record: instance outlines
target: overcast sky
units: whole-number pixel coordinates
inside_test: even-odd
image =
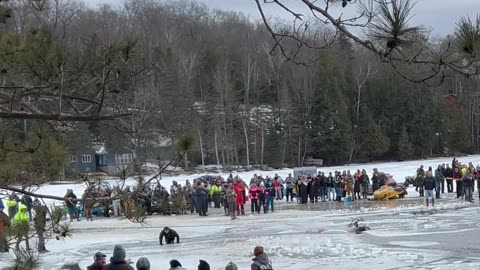
[[[411,19],[412,24],[418,25],[422,25],[433,30],[434,35],[443,35],[454,32],[455,24],[463,15],[468,15],[473,19],[480,11],[480,0],[414,0],[416,4],[414,8],[414,12],[415,16]],[[194,0],[204,3],[209,7],[213,9],[217,9],[239,11],[248,14],[253,17],[258,17],[258,11],[254,0]],[[124,0],[83,0],[90,6],[95,6],[101,3],[107,3],[117,5],[121,5]],[[278,9],[269,9],[267,15],[274,17],[290,18],[286,14]],[[283,1],[293,7],[302,5],[299,0],[285,0]],[[353,6],[350,10],[346,9],[347,14],[352,12]]]

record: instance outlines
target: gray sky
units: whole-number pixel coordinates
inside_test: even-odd
[[[444,35],[453,32],[456,22],[463,16],[468,15],[474,19],[480,11],[480,0],[415,0],[414,15],[410,23],[417,25],[423,25],[429,29],[432,29],[434,35]],[[259,14],[254,0],[194,0],[206,4],[209,8],[227,10],[240,11],[256,18],[260,15]],[[95,6],[100,3],[121,4],[124,0],[84,0],[90,6]],[[269,8],[267,14],[269,16],[276,17],[289,18],[286,13],[278,9]],[[300,0],[284,0],[285,3],[292,7],[301,7]],[[338,10],[351,14],[356,10],[347,8]]]

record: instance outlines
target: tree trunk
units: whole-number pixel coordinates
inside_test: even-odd
[[[243,121],[243,125],[245,139],[246,151],[246,160],[247,170],[250,166],[250,162],[249,149],[249,145],[248,132],[246,126],[246,120]]]
[[[262,124],[261,131],[261,153],[260,160],[262,166],[264,163],[264,128]]]
[[[186,172],[188,169],[188,153],[189,152],[185,151],[184,156],[184,166]]]
[[[217,132],[215,128],[214,136],[215,152],[215,153],[217,164],[218,165],[220,165],[220,162],[218,150]]]
[[[282,167],[285,163],[285,159],[287,144],[287,138],[284,138],[284,142],[282,152],[282,162],[281,160]]]
[[[298,144],[297,159],[297,165],[300,166],[301,162],[300,160],[301,156],[301,137],[299,134]]]
[[[204,157],[203,142],[200,130],[198,127],[197,130],[199,138],[200,150],[201,154],[202,168],[202,173],[204,170],[205,163],[204,161]]]

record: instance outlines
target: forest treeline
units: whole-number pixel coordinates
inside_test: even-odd
[[[125,147],[141,159],[150,159],[158,155],[156,145],[168,138],[193,164],[299,166],[309,157],[323,159],[328,165],[359,161],[424,158],[437,155],[477,152],[479,145],[479,122],[476,98],[478,79],[447,75],[439,86],[412,82],[398,75],[393,68],[323,25],[314,28],[316,34],[332,40],[331,46],[322,50],[302,51],[302,58],[317,59],[309,65],[299,65],[285,59],[259,21],[240,13],[212,10],[193,1],[128,0],[121,8],[107,6],[91,9],[76,1],[48,1],[42,6],[34,6],[29,1],[11,0],[6,3],[11,10],[10,18],[0,27],[1,79],[5,85],[22,83],[36,85],[47,84],[49,90],[68,89],[71,95],[81,96],[96,88],[110,93],[102,111],[124,113],[124,117],[87,122],[73,121],[59,125],[58,121],[40,122],[33,120],[1,120],[11,136],[21,138],[34,130],[53,128],[56,132],[48,132],[70,153],[97,143],[105,143],[109,149]],[[77,100],[73,105],[91,108]],[[286,22],[278,21],[275,27],[282,28]],[[443,40],[430,41],[433,48]],[[410,72],[422,72],[406,66]]]

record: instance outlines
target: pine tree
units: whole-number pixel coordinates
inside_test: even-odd
[[[359,130],[361,134],[360,153],[372,160],[373,158],[380,157],[389,150],[390,145],[390,141],[383,130],[374,120],[372,114],[365,110],[362,114],[361,121],[360,120],[361,126]]]
[[[413,147],[412,143],[410,142],[409,135],[405,126],[402,126],[402,129],[399,137],[398,146],[398,153],[400,160],[404,160],[409,158],[412,155]]]
[[[453,154],[456,152],[463,152],[467,151],[470,146],[470,143],[467,124],[463,111],[460,110],[450,114],[450,134],[449,138],[451,150]]]

